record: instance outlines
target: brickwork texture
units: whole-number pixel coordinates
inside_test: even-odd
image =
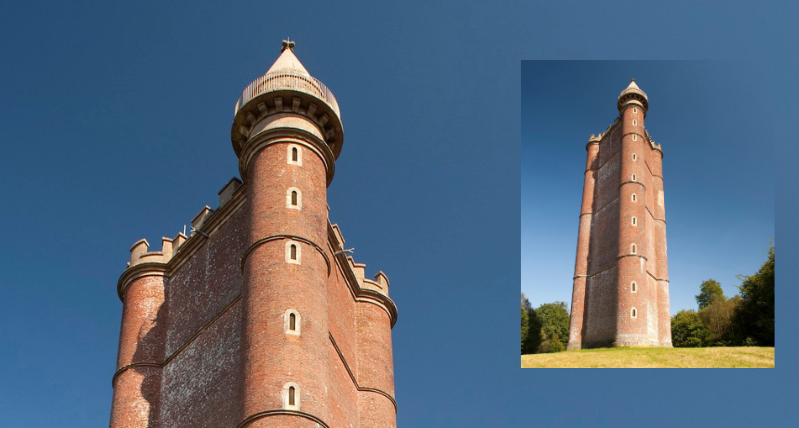
[[[132,246],[130,263],[117,284],[123,311],[110,426],[114,428],[170,427],[212,428],[311,427],[396,427],[391,332],[397,316],[396,307],[388,295],[389,282],[384,273],[378,272],[374,280],[364,277],[365,266],[349,258],[340,229],[328,220],[327,191],[344,138],[336,99],[323,84],[309,75],[293,53],[293,42],[285,41],[283,52],[266,74],[248,87],[237,104],[232,133],[233,147],[240,159],[241,181],[233,179],[221,190],[219,208],[205,207],[192,222],[192,234],[163,239],[161,251],[151,251],[143,239]]]
[[[628,346],[671,347],[669,302],[662,164],[663,153],[661,147],[652,140],[644,126],[649,99],[634,81],[618,96],[619,117],[603,133],[589,138],[577,245],[568,349]]]

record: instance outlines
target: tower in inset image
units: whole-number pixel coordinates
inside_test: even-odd
[[[335,163],[345,141],[338,102],[327,87],[309,74],[293,53],[294,42],[284,41],[282,53],[268,71],[245,88],[235,107],[231,138],[242,179],[231,179],[219,193],[219,207],[204,207],[192,221],[192,233],[162,240],[162,251],[150,251],[148,242],[140,239],[131,249],[130,262],[117,283],[123,311],[117,366],[110,427],[219,427],[244,428],[283,427],[396,427],[391,334],[398,310],[389,296],[389,279],[380,271],[371,279],[364,277],[365,266],[350,258],[339,227],[328,220],[327,188],[333,180]]]
[[[634,80],[618,96],[619,117],[603,133],[589,138],[575,268],[568,349],[627,346],[671,347],[668,272],[662,166],[663,150],[651,138],[644,125],[648,107],[648,96],[638,87]]]

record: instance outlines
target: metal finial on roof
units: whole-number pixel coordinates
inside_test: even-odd
[[[635,78],[632,78],[631,81],[634,82],[635,82]]]
[[[287,38],[288,39],[283,40],[282,43],[282,48],[281,52],[285,51],[287,49],[291,49],[292,51],[295,45],[295,42]]]

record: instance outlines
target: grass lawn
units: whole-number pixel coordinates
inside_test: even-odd
[[[610,348],[594,349],[545,354],[521,355],[521,368],[775,368],[775,347],[712,347],[710,348]]]

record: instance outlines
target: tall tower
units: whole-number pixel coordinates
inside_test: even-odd
[[[294,42],[284,41],[281,55],[265,74],[248,85],[236,104],[231,136],[242,180],[232,179],[220,192],[220,205],[216,210],[206,207],[193,219],[192,235],[164,238],[161,252],[148,252],[149,244],[142,239],[133,246],[129,266],[120,279],[118,288],[124,307],[110,427],[383,427],[396,427],[391,334],[398,310],[388,295],[389,279],[380,271],[373,280],[364,277],[365,266],[349,257],[339,227],[328,222],[327,186],[332,182],[335,163],[343,146],[343,130],[338,102],[328,88],[310,75],[293,53]]]
[[[648,97],[633,80],[618,98],[619,117],[602,134],[589,137],[575,269],[568,349],[620,346],[672,347],[671,341],[662,164],[663,153],[660,145],[655,143],[645,129],[644,122],[648,108]]]

